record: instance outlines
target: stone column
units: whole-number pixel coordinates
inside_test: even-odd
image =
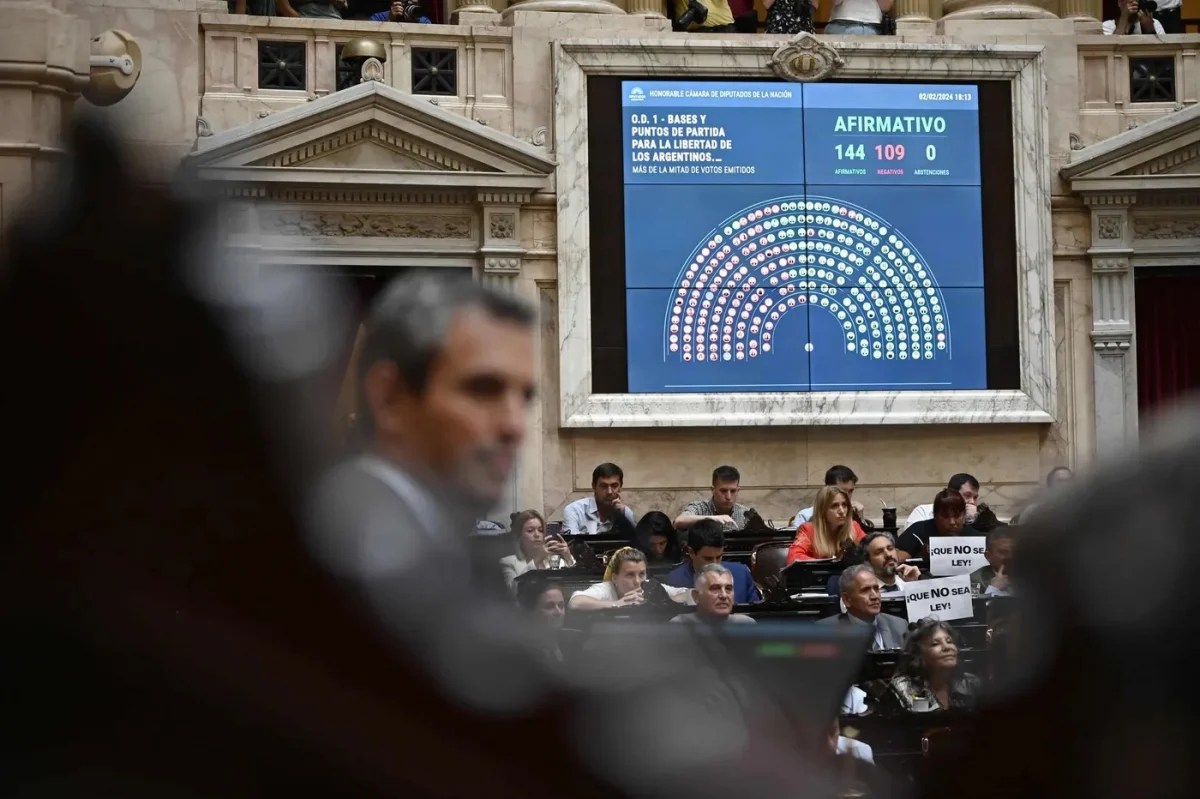
[[[1059,16],[1064,19],[1073,19],[1085,21],[1100,22],[1103,12],[1102,0],[1060,0],[1060,11]]]
[[[485,284],[507,291],[516,291],[516,282],[521,273],[522,258],[524,254],[519,238],[520,208],[529,198],[529,193],[501,191],[480,191],[477,197],[482,207],[481,222],[481,244],[480,251],[482,258],[480,278]]]
[[[1050,8],[1058,6],[1055,0],[943,0],[943,20],[964,20],[975,19],[986,20],[1009,19],[1051,19],[1057,16]]]
[[[920,32],[933,33],[936,26],[931,14],[931,0],[897,0],[893,9],[896,22],[897,33]]]
[[[664,12],[665,6],[665,0],[627,0],[627,14],[634,16],[639,16],[651,18],[667,18]]]
[[[1093,321],[1091,333],[1094,350],[1094,394],[1097,456],[1101,458],[1120,458],[1137,441],[1138,423],[1134,296],[1134,277],[1130,261],[1132,233],[1129,210],[1136,198],[1130,195],[1084,196],[1092,214],[1092,246],[1089,250],[1092,267]]]
[[[495,16],[500,14],[507,0],[454,0],[454,5],[452,16],[456,17],[462,14],[475,14]],[[463,24],[461,18],[458,23]]]
[[[87,22],[57,9],[45,0],[34,2],[0,1],[0,110],[0,173],[0,243],[5,229],[37,188],[48,184],[63,153],[62,140],[76,101],[89,81],[90,30]]]
[[[516,12],[551,12],[597,14],[617,14],[624,15],[626,12],[608,0],[516,0],[503,11],[503,15],[507,17]],[[629,0],[632,5],[639,0]]]

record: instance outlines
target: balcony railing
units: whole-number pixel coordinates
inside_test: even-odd
[[[1081,36],[1078,40],[1078,72],[1080,107],[1080,144],[1085,145],[1099,141],[1183,107],[1200,102],[1200,34],[1181,34],[1161,37],[1139,36]]]
[[[358,82],[357,69],[342,59],[342,47],[353,39],[368,38],[383,45],[387,53],[383,82],[405,93],[427,97],[438,105],[503,130],[512,130],[512,37],[510,27],[400,24],[215,14],[205,14],[200,18],[204,41],[204,74],[201,114],[215,133],[251,122],[257,118],[334,92]]]

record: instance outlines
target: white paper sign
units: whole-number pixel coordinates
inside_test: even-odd
[[[969,575],[964,575],[943,578],[913,581],[905,584],[905,594],[907,617],[910,622],[915,622],[928,617],[932,617],[945,621],[972,617],[974,614]]]
[[[950,576],[962,574],[969,574],[989,564],[984,554],[987,540],[984,536],[942,536],[929,538],[928,546],[930,557],[930,573],[937,576]]]

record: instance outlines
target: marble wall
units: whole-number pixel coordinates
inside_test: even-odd
[[[564,344],[562,321],[578,323],[579,286],[563,278],[578,268],[577,221],[564,199],[582,163],[581,83],[570,100],[562,97],[564,75],[555,65],[555,47],[571,39],[604,50],[637,40],[658,72],[699,65],[723,77],[749,73],[728,48],[769,50],[786,42],[784,37],[686,37],[669,34],[664,20],[648,16],[538,12],[515,6],[502,14],[464,13],[456,26],[413,32],[403,25],[387,32],[393,55],[384,80],[399,91],[410,92],[403,63],[416,33],[461,46],[465,65],[463,90],[440,107],[543,150],[559,162],[558,192],[537,190],[520,209],[520,272],[512,277],[515,290],[538,305],[543,384],[515,488],[518,503],[558,515],[567,502],[587,494],[593,465],[611,459],[625,467],[628,499],[638,511],[661,509],[671,513],[705,491],[713,466],[732,462],[743,473],[743,500],[776,520],[808,504],[828,465],[846,462],[862,479],[857,497],[872,511],[888,504],[906,510],[930,499],[953,471],[971,471],[984,483],[983,493],[1002,516],[1016,511],[1038,488],[1046,471],[1061,464],[1087,468],[1096,446],[1092,330],[1092,212],[1058,175],[1076,151],[1176,110],[1176,104],[1130,104],[1127,60],[1140,52],[1176,57],[1181,106],[1198,101],[1200,35],[1134,43],[1097,35],[1095,20],[939,20],[936,26],[918,26],[887,42],[839,41],[837,47],[868,57],[850,60],[863,75],[916,69],[946,75],[948,47],[983,71],[994,68],[998,49],[1036,64],[1036,77],[1017,88],[1018,107],[1029,114],[1019,150],[1032,181],[1024,193],[1024,318],[1034,323],[1025,372],[1034,401],[997,415],[993,398],[970,413],[926,415],[921,424],[895,424],[890,403],[878,411],[868,400],[821,407],[822,417],[730,426],[674,418],[662,424],[577,425],[564,418],[564,397],[584,397],[591,373]],[[269,28],[311,40],[315,59],[328,68],[331,45],[374,29],[364,24],[256,19],[226,15],[224,0],[76,0],[69,9],[96,32],[115,27],[136,35],[145,55],[142,78],[128,98],[101,113],[120,123],[152,176],[167,176],[203,135],[257,123],[261,117],[317,101],[332,90],[326,74],[304,92],[269,98],[244,81],[226,80],[239,65],[231,62]],[[0,174],[0,220],[12,203]],[[686,42],[692,50],[681,62],[667,52]],[[219,109],[208,123],[198,123],[206,107]]]
[[[143,56],[142,74],[132,92],[117,104],[99,111],[102,117],[119,126],[124,136],[131,141],[140,166],[151,179],[161,180],[169,176],[191,149],[196,139],[199,102],[200,71],[203,63],[199,19],[201,13],[226,10],[225,0],[76,0],[73,13],[89,23],[94,35],[109,29],[119,29],[132,34],[140,44]]]

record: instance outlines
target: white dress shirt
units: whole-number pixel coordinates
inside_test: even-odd
[[[1117,20],[1107,20],[1102,23],[1102,33],[1106,35],[1115,35]],[[1153,19],[1153,31],[1154,35],[1165,35],[1165,30],[1158,19]],[[1143,34],[1140,28],[1140,24],[1135,18],[1134,23],[1135,30],[1133,35]],[[1162,8],[1160,4],[1160,9],[1166,10]]]
[[[584,596],[601,601],[614,602],[619,599],[615,585],[610,579],[575,592],[571,595],[571,603],[577,597]],[[673,600],[683,595],[688,599],[687,604],[691,604],[691,589],[687,588],[667,586],[662,586]]]
[[[918,505],[910,514],[905,524],[905,529],[917,522],[932,519],[933,517],[933,504],[926,504]]]

